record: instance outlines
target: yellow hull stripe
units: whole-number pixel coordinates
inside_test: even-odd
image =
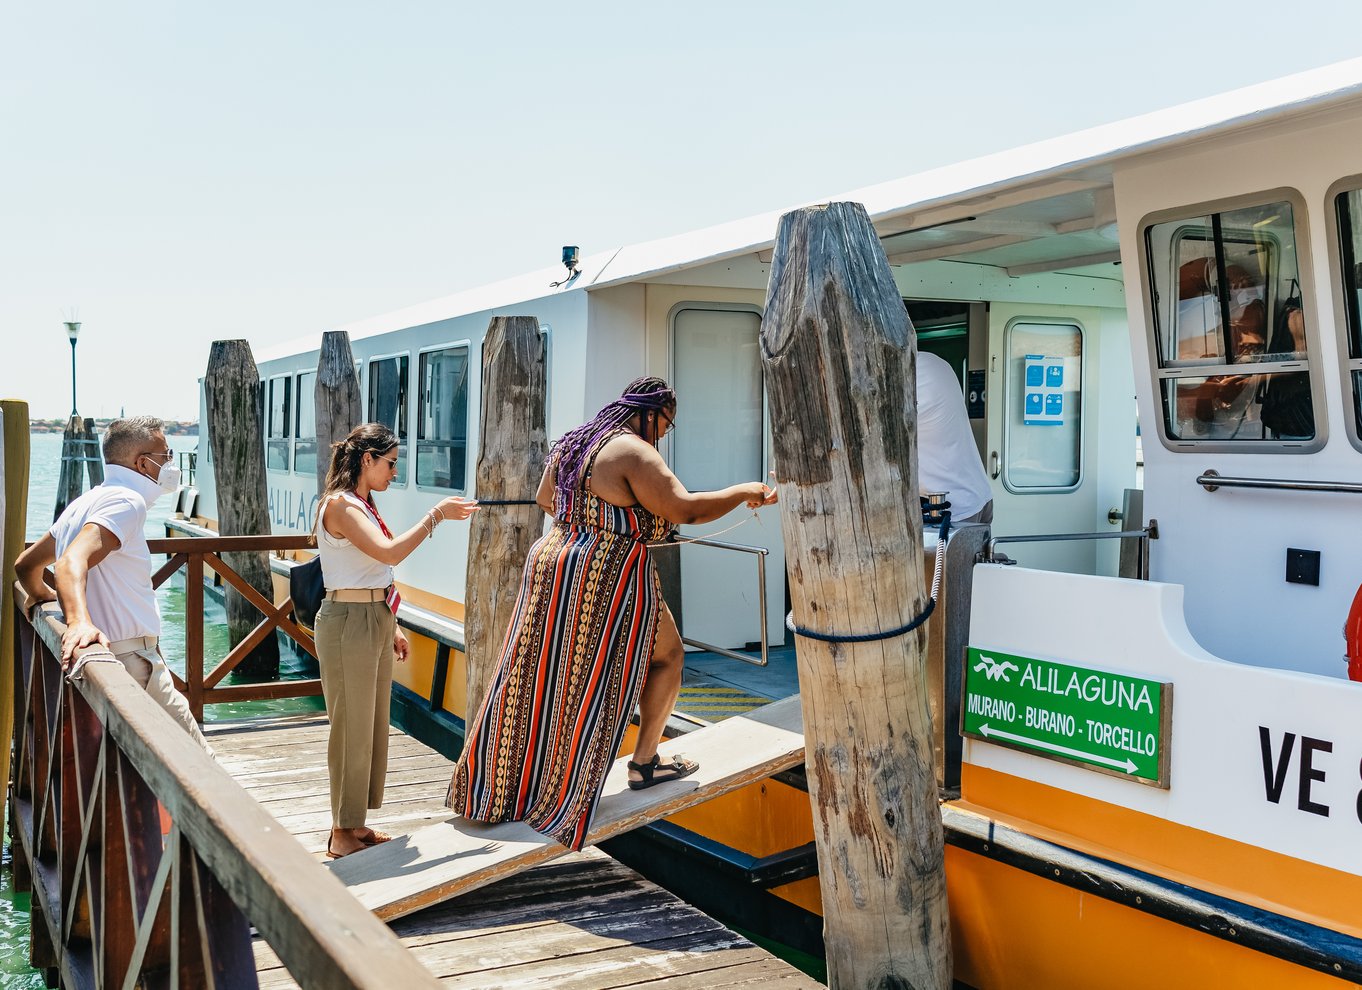
[[[1362,938],[1362,877],[1307,862],[1198,829],[993,770],[966,764],[962,769],[962,809],[994,819],[1028,834],[1270,911],[1280,913]]]

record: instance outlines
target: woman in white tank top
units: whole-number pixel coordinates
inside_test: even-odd
[[[386,490],[396,473],[398,438],[388,427],[371,423],[356,428],[346,439],[333,445],[332,461],[319,503],[315,533],[327,595],[316,615],[315,637],[324,696],[331,725],[328,754],[333,821],[327,847],[327,857],[338,858],[390,838],[366,826],[367,810],[381,807],[387,763],[388,722],[393,660],[405,661],[410,646],[394,619],[400,598],[393,584],[393,570],[446,519],[466,519],[476,508],[476,501],[457,497],[444,498],[407,532],[395,537],[384,523],[373,502],[372,493]]]

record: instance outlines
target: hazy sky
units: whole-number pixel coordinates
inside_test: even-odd
[[[197,416],[197,386],[212,339],[246,336],[256,348],[557,262],[564,242],[590,253],[824,196],[1362,54],[1362,7],[1354,0],[1101,3],[756,2],[493,4],[434,2],[127,2],[10,3],[0,45],[0,394],[27,399],[35,417],[65,416],[70,405],[69,350],[62,322],[74,308],[81,322],[79,404],[84,415],[148,412],[181,419]]]

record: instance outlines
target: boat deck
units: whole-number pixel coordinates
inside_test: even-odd
[[[453,763],[394,728],[390,738],[389,774],[384,807],[371,814],[370,825],[395,835],[392,843],[334,862],[333,867],[367,904],[387,916],[411,911],[390,924],[406,946],[445,986],[460,987],[699,987],[754,986],[815,987],[819,984],[605,855],[592,850],[528,870],[524,867],[563,854],[557,843],[498,838],[498,830],[527,829],[516,824],[473,828],[474,838],[485,836],[472,857],[440,853],[451,843],[465,842],[465,832],[451,825],[443,800]],[[323,716],[307,715],[263,720],[210,723],[206,731],[222,765],[312,854],[323,858],[330,819],[326,763],[327,722]],[[630,822],[641,813],[638,802],[665,790],[634,792],[607,787],[597,826]],[[296,986],[266,944],[256,941],[261,987]],[[498,860],[493,872],[473,881],[457,861],[482,855]],[[690,791],[678,785],[665,805],[693,798],[706,787],[699,781]],[[399,906],[391,895],[392,882],[375,878],[389,873],[406,896]],[[496,877],[504,877],[470,895],[450,896]],[[724,734],[732,734],[746,719],[736,719]]]

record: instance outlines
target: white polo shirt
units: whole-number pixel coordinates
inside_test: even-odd
[[[992,498],[992,491],[970,426],[962,389],[954,371],[945,360],[932,353],[919,351],[916,365],[919,477],[920,494],[947,492],[953,519],[962,519],[979,512]]]
[[[87,572],[86,601],[92,623],[112,641],[160,635],[161,624],[156,596],[151,584],[151,561],[144,530],[148,506],[164,493],[156,483],[136,472],[114,464],[106,467],[106,480],[70,503],[50,529],[60,558],[87,523],[96,523],[117,537],[120,546]]]

